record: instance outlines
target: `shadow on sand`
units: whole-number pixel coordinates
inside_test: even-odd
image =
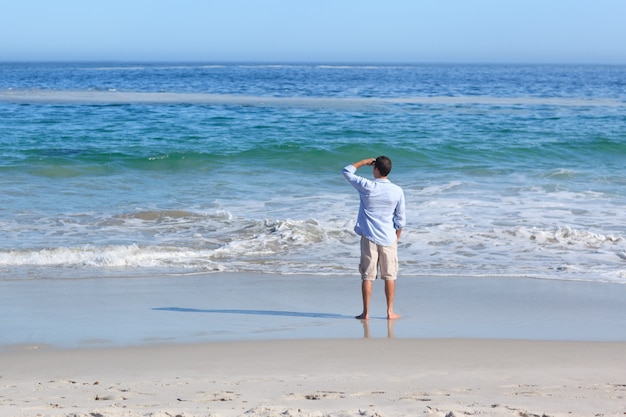
[[[338,314],[307,312],[264,310],[227,309],[200,309],[176,307],[159,307],[152,310],[160,311],[164,311],[190,313],[202,313],[225,314],[256,315],[294,317],[315,318],[332,319],[354,319],[354,316],[350,316]]]

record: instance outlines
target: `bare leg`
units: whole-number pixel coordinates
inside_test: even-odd
[[[355,317],[358,319],[365,320],[369,319],[369,306],[372,290],[372,281],[362,280],[362,292],[363,306],[363,310],[362,314]]]
[[[385,280],[385,292],[387,304],[387,317],[389,320],[396,319],[400,318],[400,315],[396,314],[393,310],[393,306],[395,293],[395,280]]]

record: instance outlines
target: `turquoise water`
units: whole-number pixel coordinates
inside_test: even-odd
[[[357,196],[339,174],[345,164],[386,153],[395,162],[391,178],[406,190],[408,223],[400,244],[401,274],[408,276],[519,276],[550,279],[626,282],[626,180],[622,172],[626,161],[626,67],[425,65],[409,66],[77,64],[0,64],[0,279],[187,274],[211,271],[255,271],[288,274],[356,274],[359,241],[352,231],[358,205]]]

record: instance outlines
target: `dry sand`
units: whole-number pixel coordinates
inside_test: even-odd
[[[618,416],[626,413],[626,342],[566,342],[448,339],[405,340],[381,338],[375,339],[220,342],[187,345],[177,344],[115,348],[60,350],[45,348],[16,348],[0,353],[0,416],[77,416],[83,417],[185,416],[459,416],[474,415],[497,416]]]
[[[384,319],[384,295],[380,284],[374,288],[372,319],[366,323],[352,318],[360,311],[359,280],[353,277],[293,276],[242,274],[211,274],[185,277],[0,280],[0,417],[43,416],[111,417],[220,416],[379,416],[625,416],[626,406],[626,286],[595,283],[499,278],[473,279],[433,277],[400,279],[395,303],[402,319],[390,322]]]

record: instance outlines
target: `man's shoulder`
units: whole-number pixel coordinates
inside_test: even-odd
[[[404,196],[404,192],[403,188],[399,185],[394,183],[390,183],[390,185],[395,191],[395,193],[399,194],[402,196]]]
[[[385,183],[389,184],[390,187],[395,188],[401,190],[402,190],[402,187],[394,182],[388,179],[386,179]]]

